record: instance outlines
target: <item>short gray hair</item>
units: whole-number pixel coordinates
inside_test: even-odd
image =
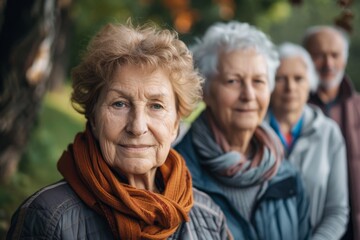
[[[349,49],[350,41],[349,36],[346,31],[339,27],[328,25],[317,25],[319,26],[314,26],[310,27],[307,29],[306,30],[303,37],[302,44],[307,50],[308,48],[308,44],[310,39],[315,35],[322,31],[331,31],[336,33],[340,35],[344,42],[344,47],[343,52],[345,60],[347,61],[349,53]]]
[[[275,73],[279,63],[278,54],[273,43],[271,41],[264,33],[255,27],[248,24],[235,21],[230,21],[232,22],[224,23],[218,22],[209,27],[202,39],[198,39],[197,43],[190,47],[194,56],[195,65],[206,80],[203,88],[205,93],[208,90],[209,82],[217,74],[219,57],[222,52],[227,52],[237,50],[248,49],[252,48],[265,57],[268,71],[268,75],[269,87],[272,92],[275,84]]]
[[[307,70],[307,77],[309,81],[310,89],[312,91],[316,91],[319,82],[315,67],[310,55],[302,46],[288,42],[286,42],[279,45],[278,50],[280,60],[295,57],[300,57],[304,62],[306,66]]]

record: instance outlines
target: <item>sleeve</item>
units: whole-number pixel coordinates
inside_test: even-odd
[[[313,240],[336,240],[341,238],[345,231],[347,226],[349,216],[348,195],[348,179],[347,168],[346,149],[344,141],[340,131],[341,130],[334,126],[335,131],[330,136],[331,140],[329,142],[329,154],[331,166],[328,181],[328,185],[325,202],[323,219],[314,231]]]
[[[25,239],[59,239],[55,235],[51,234],[51,238],[48,234],[48,232],[54,232],[49,230],[49,226],[52,226],[54,230],[56,226],[51,224],[52,222],[50,221],[51,217],[48,212],[44,210],[31,208],[26,206],[22,206],[13,214],[10,227],[7,233],[6,240]]]
[[[234,239],[231,233],[229,228],[228,228],[226,223],[226,219],[223,213],[221,213],[221,222],[219,226],[219,231],[221,240],[222,239],[230,240]]]

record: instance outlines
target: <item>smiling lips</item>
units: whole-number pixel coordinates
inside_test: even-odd
[[[296,97],[294,96],[285,96],[281,99],[285,102],[283,103],[286,103],[286,101],[292,101],[296,100]]]
[[[145,151],[152,147],[152,145],[142,144],[135,144],[137,145],[131,144],[120,144],[120,146],[124,149],[128,151],[135,152],[140,152]]]

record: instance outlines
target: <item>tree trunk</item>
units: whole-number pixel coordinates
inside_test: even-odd
[[[3,2],[1,21],[0,38],[0,71],[0,182],[5,182],[16,170],[22,154],[28,140],[31,131],[36,121],[43,98],[49,86],[56,78],[52,72],[54,68],[54,56],[59,54],[58,47],[60,41],[65,41],[61,37],[60,31],[64,16],[69,16],[66,13],[71,1],[53,0],[9,0]],[[62,68],[66,67],[62,64]]]

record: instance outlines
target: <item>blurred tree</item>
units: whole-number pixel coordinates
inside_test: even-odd
[[[174,0],[106,0],[102,1],[92,0],[77,0],[74,4],[73,14],[75,26],[75,40],[72,53],[71,65],[76,65],[79,60],[79,50],[84,49],[90,37],[105,23],[111,21],[125,22],[130,17],[134,23],[143,23],[149,21],[157,22],[161,27],[171,28],[179,32],[179,36],[185,43],[189,44],[193,43],[196,37],[201,36],[208,27],[216,21],[228,21],[234,19],[255,24],[258,16],[268,16],[268,11],[272,11],[273,6],[279,3],[287,2],[289,0],[260,0],[256,1],[252,0]],[[266,19],[271,24],[273,15]]]
[[[0,6],[1,13],[0,22],[0,101],[0,181],[5,181],[13,174],[17,167],[19,160],[28,140],[30,132],[34,125],[45,93],[50,85],[54,86],[57,82],[62,81],[65,66],[61,57],[64,51],[66,40],[66,28],[62,24],[67,23],[69,6],[72,0],[2,0]]]

